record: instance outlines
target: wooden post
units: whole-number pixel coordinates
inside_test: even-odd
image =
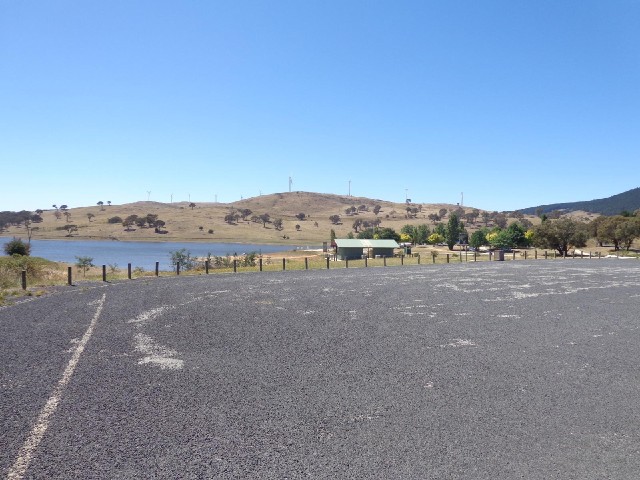
[[[459,256],[459,262],[462,263],[462,251],[461,249]]]
[[[233,272],[236,273],[237,273],[237,261],[234,257],[233,264]]]
[[[404,255],[402,255],[400,256],[401,260],[401,265],[404,265]]]
[[[132,274],[131,263],[128,263],[128,279],[131,280],[132,276]]]
[[[524,254],[524,259],[527,260],[527,252],[525,249]]]
[[[383,255],[383,264],[386,268],[387,265],[386,260],[386,255]]]
[[[21,281],[22,289],[25,290],[27,289],[27,272],[24,268],[21,272]]]
[[[474,251],[474,260],[472,261],[477,262],[477,253],[478,252]]]
[[[434,252],[432,252],[432,263],[435,264],[436,262],[436,253]]]
[[[349,260],[347,257],[345,260],[345,268],[349,268]]]
[[[329,256],[327,256],[326,259],[326,267],[327,269],[331,268],[329,266]]]
[[[515,260],[516,253],[514,250],[513,253],[512,260]]]
[[[368,257],[366,257],[364,258],[365,262],[365,267],[368,267]]]
[[[205,273],[208,274],[209,274],[209,260],[205,260]]]
[[[155,263],[155,276],[159,276],[159,263],[157,260]]]
[[[71,286],[72,284],[72,267],[70,266],[69,265],[67,273],[68,275],[68,285]]]
[[[446,255],[447,259],[447,261],[446,259],[447,263],[450,263],[450,254],[447,253]]]
[[[263,270],[263,259],[261,258],[259,258],[259,271],[262,272]]]
[[[106,265],[102,265],[102,278],[103,282],[106,282]]]
[[[305,257],[305,270],[308,270],[308,259],[309,258]]]
[[[286,268],[286,260],[284,257],[282,260],[282,270],[284,271]]]
[[[534,259],[537,259],[537,249],[535,249],[534,252]]]
[[[544,252],[544,256],[545,260],[546,260],[548,256],[548,252],[545,250]]]
[[[176,265],[176,274],[179,275],[180,275],[180,262],[177,262]]]
[[[417,264],[420,265],[421,263],[421,258],[419,252],[417,255]]]

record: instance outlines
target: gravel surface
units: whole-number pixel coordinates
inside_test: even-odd
[[[0,309],[0,478],[239,478],[272,479],[296,478],[511,479],[515,478],[566,479],[637,478],[640,470],[640,320],[640,262],[616,260],[567,260],[236,274],[135,280],[86,288],[69,287],[67,292]]]

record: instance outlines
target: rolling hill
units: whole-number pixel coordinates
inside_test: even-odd
[[[565,203],[560,203],[545,205],[541,205],[520,210],[523,214],[535,214],[539,208],[543,213],[547,213],[556,210],[567,212],[578,211],[582,211],[607,215],[613,215],[618,214],[625,210],[631,212],[640,209],[640,187],[636,188],[607,198]]]

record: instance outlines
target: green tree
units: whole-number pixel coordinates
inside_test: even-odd
[[[91,262],[93,262],[93,258],[88,256],[76,256],[76,267],[83,272],[83,277],[86,276],[86,271],[90,268],[96,266]]]
[[[428,237],[427,241],[428,243],[433,245],[444,242],[445,240],[444,236],[435,232]]]
[[[191,270],[195,268],[197,264],[196,260],[186,248],[175,251],[170,251],[169,254],[171,265],[175,268],[179,262],[181,270]]]
[[[586,245],[586,241],[588,237],[586,225],[565,217],[557,220],[548,220],[539,225],[535,226],[533,230],[533,245],[540,248],[556,249],[562,255],[566,255],[571,247],[582,247]]]
[[[485,227],[472,233],[470,237],[469,243],[471,247],[477,249],[488,244],[486,236],[488,232]]]
[[[29,256],[30,254],[31,245],[22,241],[23,240],[16,238],[12,238],[14,239],[5,244],[3,248],[6,255],[10,255]]]
[[[449,250],[453,250],[453,246],[459,241],[460,236],[464,231],[464,227],[459,220],[459,216],[455,213],[451,213],[448,220],[447,227],[445,233],[445,241],[449,249]]]

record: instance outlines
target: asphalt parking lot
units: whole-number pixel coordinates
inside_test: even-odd
[[[0,476],[10,478],[256,478],[551,479],[639,478],[640,464],[640,260],[555,260],[238,274],[148,279],[87,287],[70,287],[66,292],[0,309]]]

